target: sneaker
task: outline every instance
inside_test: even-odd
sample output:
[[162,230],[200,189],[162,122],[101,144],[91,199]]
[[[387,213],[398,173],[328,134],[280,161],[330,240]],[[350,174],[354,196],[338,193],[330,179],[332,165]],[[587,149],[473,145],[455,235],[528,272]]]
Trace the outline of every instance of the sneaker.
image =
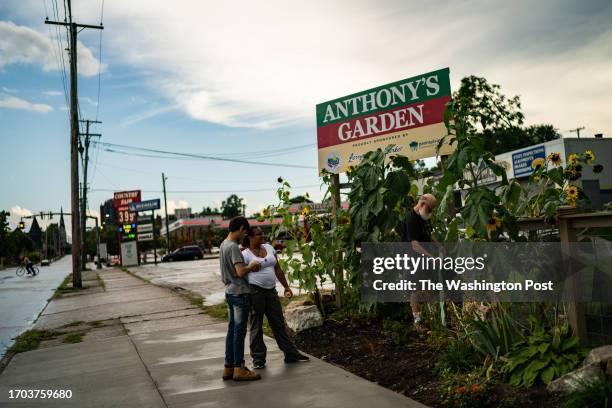
[[224,380],[230,380],[233,378],[234,372],[234,367],[226,367],[228,366],[224,367],[222,378]]
[[300,353],[298,353],[294,355],[289,355],[285,356],[284,363],[289,363],[306,362],[310,360],[309,357]]
[[261,369],[265,368],[266,364],[265,361],[257,360],[259,361],[254,361],[253,364],[254,369]]
[[247,381],[260,380],[261,376],[258,374],[251,371],[245,366],[240,366],[242,367],[235,367],[234,369],[233,376],[233,380],[236,381]]

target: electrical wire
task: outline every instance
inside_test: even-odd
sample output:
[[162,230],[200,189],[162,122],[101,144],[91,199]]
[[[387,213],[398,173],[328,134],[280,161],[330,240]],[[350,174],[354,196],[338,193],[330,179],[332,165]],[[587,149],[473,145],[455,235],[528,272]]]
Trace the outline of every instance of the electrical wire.
[[[201,194],[212,193],[216,194],[223,193],[232,193],[239,194],[249,192],[261,192],[276,191],[277,189],[275,186],[270,188],[248,189],[218,190],[166,190],[166,193],[181,194]],[[115,189],[99,188],[90,190],[90,191],[95,192],[109,192],[124,191],[120,189]],[[293,186],[293,188],[311,188],[320,187],[320,185],[307,185]],[[140,190],[141,192],[146,193],[163,193],[163,190]]]
[[[113,153],[121,154],[139,157],[191,160],[202,160],[223,161],[236,163],[289,168],[315,169],[317,167],[284,163],[277,163],[257,161],[214,156],[189,153],[176,152],[123,145],[97,141],[96,143],[102,146],[103,150]],[[150,152],[149,154],[145,153],[137,153],[137,151],[146,152]]]

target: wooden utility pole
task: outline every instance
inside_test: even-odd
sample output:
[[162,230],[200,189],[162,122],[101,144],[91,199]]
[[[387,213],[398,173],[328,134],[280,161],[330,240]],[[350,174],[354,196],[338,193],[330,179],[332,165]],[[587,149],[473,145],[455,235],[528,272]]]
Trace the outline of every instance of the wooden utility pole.
[[[342,264],[342,252],[340,249],[335,255],[335,275],[336,301],[336,305],[339,310],[342,306],[343,300],[344,276],[344,272]],[[341,206],[340,191],[340,183],[338,174],[332,174],[332,193],[333,191],[332,201],[333,221],[332,228],[337,229],[339,224],[338,213]]]
[[585,128],[583,125],[582,127],[578,127],[575,129],[570,129],[570,132],[576,133],[577,134],[577,138],[580,138],[580,131],[585,129]]
[[86,269],[86,224],[87,217],[86,213],[87,205],[87,198],[88,182],[87,184],[89,155],[88,154],[91,137],[101,137],[101,134],[90,134],[90,124],[93,123],[100,124],[100,121],[82,120],[78,121],[86,124],[86,134],[78,134],[85,137],[83,147],[79,150],[82,156],[83,162],[83,175],[82,194],[80,219],[81,225],[81,232],[82,236],[81,245],[81,256],[82,270]]
[[77,81],[77,32],[78,28],[88,28],[103,29],[102,25],[96,26],[79,24],[72,22],[71,1],[67,0],[68,17],[68,21],[61,22],[45,20],[45,24],[60,25],[68,28],[69,34],[70,76],[70,123],[71,127],[70,138],[70,161],[71,183],[71,211],[72,215],[71,219],[72,229],[72,259],[73,287],[78,288],[82,288],[81,269],[81,254],[80,247],[82,240],[80,224],[79,211],[78,170],[78,104]]
[[165,219],[166,227],[166,233],[167,249],[167,253],[171,252],[170,251],[170,236],[169,232],[168,215],[167,207],[166,190],[165,182],[167,179],[164,174],[163,172],[162,175],[163,190],[164,200]]

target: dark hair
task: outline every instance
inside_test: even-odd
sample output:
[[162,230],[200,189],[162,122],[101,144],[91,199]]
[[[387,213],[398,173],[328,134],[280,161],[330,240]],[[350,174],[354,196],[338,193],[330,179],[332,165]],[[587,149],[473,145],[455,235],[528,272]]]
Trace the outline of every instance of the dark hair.
[[238,216],[231,219],[229,225],[229,233],[239,231],[243,226],[247,233],[250,231],[250,226],[248,221],[245,217],[241,216]]
[[245,236],[242,242],[242,246],[246,248],[250,247],[250,237],[253,237],[255,233],[256,230],[260,230],[263,232],[262,228],[258,226],[253,226],[255,227],[251,227],[248,232]]

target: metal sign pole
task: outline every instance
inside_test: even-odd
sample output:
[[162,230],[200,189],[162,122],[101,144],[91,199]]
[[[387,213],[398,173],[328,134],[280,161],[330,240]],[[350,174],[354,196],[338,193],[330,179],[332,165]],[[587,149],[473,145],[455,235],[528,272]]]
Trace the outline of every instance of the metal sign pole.
[[153,236],[153,240],[154,258],[154,263],[156,267],[157,265],[157,255],[156,248],[157,244],[156,239],[155,229],[154,210],[151,210],[151,220]]

